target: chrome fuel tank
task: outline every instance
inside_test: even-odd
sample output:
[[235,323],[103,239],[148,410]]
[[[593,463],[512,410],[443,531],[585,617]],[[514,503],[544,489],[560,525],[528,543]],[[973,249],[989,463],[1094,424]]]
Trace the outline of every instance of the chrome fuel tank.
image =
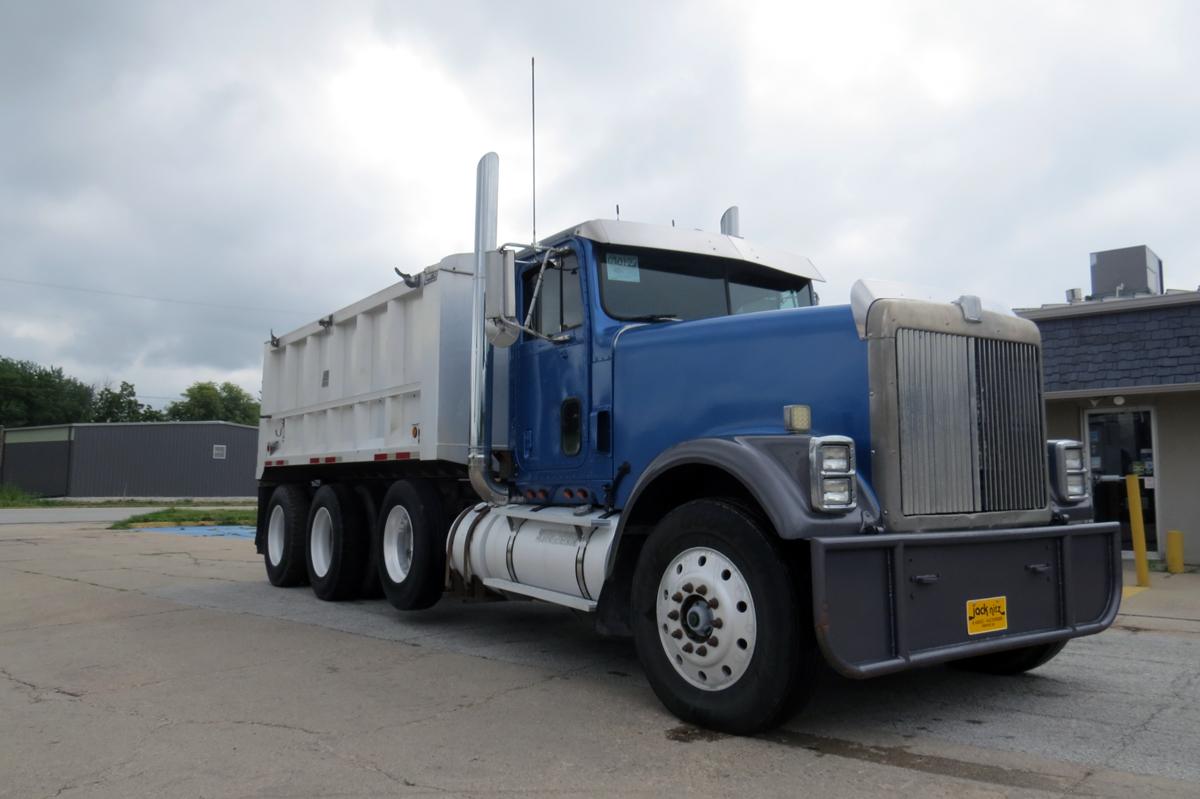
[[575,507],[495,506],[479,504],[461,514],[451,529],[447,541],[447,554],[450,568],[468,584],[476,579],[489,589],[522,595],[590,612],[594,610],[608,573],[619,516],[594,509],[581,514]]

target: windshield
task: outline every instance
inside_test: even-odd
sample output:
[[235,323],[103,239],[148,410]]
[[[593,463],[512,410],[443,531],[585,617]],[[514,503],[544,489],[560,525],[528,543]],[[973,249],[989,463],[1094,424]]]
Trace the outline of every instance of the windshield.
[[811,283],[808,279],[766,270],[738,261],[670,251],[614,247],[597,249],[602,300],[606,313],[617,319],[673,318],[687,320],[808,306],[812,305]]

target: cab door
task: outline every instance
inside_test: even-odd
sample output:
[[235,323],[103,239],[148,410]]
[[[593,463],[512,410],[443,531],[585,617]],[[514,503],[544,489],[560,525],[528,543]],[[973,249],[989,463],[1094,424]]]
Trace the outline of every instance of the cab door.
[[[590,413],[590,341],[583,298],[583,283],[578,256],[572,254],[547,264],[537,296],[530,327],[547,338],[523,333],[513,352],[512,442],[522,485],[537,483],[553,486],[575,479],[587,459],[589,446],[586,420]],[[526,314],[533,297],[541,259],[521,272],[521,306]]]

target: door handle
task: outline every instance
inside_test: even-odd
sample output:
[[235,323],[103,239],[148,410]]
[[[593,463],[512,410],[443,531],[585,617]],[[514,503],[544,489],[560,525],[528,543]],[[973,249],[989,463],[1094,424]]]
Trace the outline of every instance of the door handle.
[[1052,566],[1048,563],[1032,563],[1026,565],[1026,569],[1035,575],[1040,575],[1049,571]]

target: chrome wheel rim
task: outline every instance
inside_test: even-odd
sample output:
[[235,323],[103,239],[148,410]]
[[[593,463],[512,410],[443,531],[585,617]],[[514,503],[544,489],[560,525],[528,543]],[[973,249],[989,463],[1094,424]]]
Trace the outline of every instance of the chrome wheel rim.
[[756,613],[748,582],[734,563],[717,550],[698,546],[679,553],[666,568],[660,581],[656,602],[656,617],[660,640],[667,658],[680,676],[691,685],[702,690],[717,691],[729,688],[745,674],[753,656],[756,640]]
[[314,573],[318,577],[323,577],[328,573],[332,559],[332,518],[327,508],[320,507],[314,515],[310,535],[310,555]]
[[385,521],[383,540],[383,553],[385,566],[390,580],[395,584],[402,583],[408,575],[412,565],[413,545],[413,525],[408,512],[404,507],[397,505],[390,510]]
[[283,556],[285,532],[285,514],[282,506],[277,505],[273,509],[269,518],[267,539],[268,551],[268,557],[272,566],[279,566]]

